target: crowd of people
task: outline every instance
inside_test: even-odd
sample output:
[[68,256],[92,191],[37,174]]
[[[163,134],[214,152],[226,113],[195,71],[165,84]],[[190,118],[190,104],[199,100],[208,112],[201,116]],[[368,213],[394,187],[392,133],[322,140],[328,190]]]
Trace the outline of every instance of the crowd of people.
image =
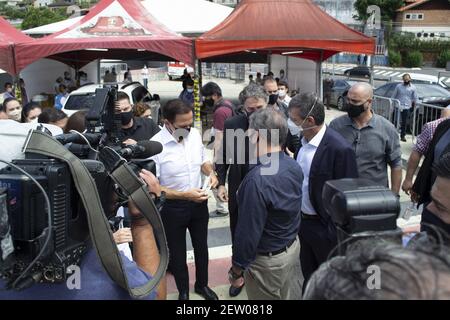
[[[326,105],[316,93],[307,92],[291,96],[286,76],[283,72],[275,79],[272,72],[262,78],[259,72],[239,94],[239,106],[226,99],[219,85],[213,82],[206,83],[200,90],[203,106],[213,111],[212,137],[213,159],[208,159],[200,132],[193,127],[194,80],[187,72],[183,81],[183,90],[177,99],[171,100],[162,107],[162,127],[152,121],[150,108],[144,103],[132,104],[129,96],[122,92],[117,93],[116,111],[121,117],[121,140],[126,146],[146,139],[162,143],[163,151],[153,157],[156,168],[156,178],[146,171],[145,177],[159,186],[166,200],[160,213],[164,227],[170,252],[169,271],[174,276],[180,300],[189,300],[189,275],[186,260],[186,231],[190,233],[195,259],[195,292],[209,300],[217,300],[218,296],[209,286],[208,227],[208,190],[213,190],[217,216],[229,216],[232,245],[232,258],[228,275],[230,282],[229,295],[236,298],[245,287],[249,299],[308,299],[432,297],[428,293],[438,291],[437,297],[449,297],[443,282],[426,282],[427,273],[422,273],[425,288],[412,288],[410,293],[393,294],[389,288],[399,290],[393,282],[381,291],[372,293],[362,288],[369,262],[378,260],[381,268],[392,273],[392,279],[403,272],[399,263],[419,261],[431,278],[435,267],[444,279],[450,276],[449,258],[441,259],[432,252],[398,246],[381,246],[370,242],[357,246],[344,257],[332,257],[333,250],[338,244],[335,227],[325,207],[322,191],[327,181],[348,178],[365,178],[379,186],[388,187],[398,198],[402,188],[416,205],[422,205],[422,230],[431,236],[437,230],[450,238],[450,206],[448,194],[450,187],[450,116],[443,112],[442,118],[427,124],[418,138],[409,160],[406,176],[402,182],[402,163],[400,141],[404,134],[403,127],[400,135],[392,123],[372,111],[373,89],[368,83],[355,83],[347,93],[347,113],[326,124]],[[0,117],[22,123],[31,122],[53,124],[65,132],[86,130],[85,111],[80,111],[68,118],[57,106],[43,109],[32,101],[24,106],[12,95],[8,85]],[[394,94],[410,96],[402,102],[411,105],[415,99],[406,75]],[[54,84],[62,100],[68,87],[72,86],[70,75],[66,75]],[[125,228],[114,235],[117,244],[133,242],[132,230]],[[414,174],[423,155],[424,160],[414,182]],[[354,280],[353,274],[357,274],[359,282]]]

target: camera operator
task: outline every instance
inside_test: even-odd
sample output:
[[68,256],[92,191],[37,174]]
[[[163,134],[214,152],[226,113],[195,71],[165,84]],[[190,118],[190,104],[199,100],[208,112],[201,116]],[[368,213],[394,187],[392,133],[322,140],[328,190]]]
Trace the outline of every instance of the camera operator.
[[[79,276],[80,286],[69,290],[69,282],[56,284],[36,284],[22,291],[5,290],[6,282],[2,279],[0,283],[0,299],[39,299],[43,300],[50,299],[68,300],[79,299],[130,299],[128,292],[115,283],[106,273],[93,247],[88,245],[88,249],[84,254],[81,261]],[[154,236],[152,226],[142,216],[139,210],[133,203],[129,201],[129,213],[131,217],[131,228],[134,252],[133,256],[134,262],[131,261],[121,253],[122,264],[131,288],[142,285],[149,280],[156,271],[160,260],[159,253]],[[38,126],[30,123],[17,125],[17,123],[11,120],[0,121],[0,134],[2,141],[6,140],[9,147],[7,153],[2,150],[0,158],[8,161],[22,157],[21,148],[25,141],[29,129]],[[161,188],[156,177],[147,171],[141,171],[140,176],[147,184],[150,192],[160,196]],[[166,293],[165,280],[163,280],[157,289],[144,299],[165,299]],[[60,128],[59,130],[58,134],[62,133]]]
[[121,131],[123,135],[123,142],[128,145],[136,144],[138,141],[147,140],[151,139],[154,135],[160,131],[160,129],[155,123],[152,119],[147,118],[135,117],[134,114],[133,106],[131,105],[129,96],[123,92],[118,92],[117,100],[116,105],[116,112],[121,113],[122,130]]

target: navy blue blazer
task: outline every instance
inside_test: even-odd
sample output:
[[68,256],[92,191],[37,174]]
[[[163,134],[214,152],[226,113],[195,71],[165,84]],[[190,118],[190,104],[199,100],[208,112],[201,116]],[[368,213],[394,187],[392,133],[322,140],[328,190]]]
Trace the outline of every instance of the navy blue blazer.
[[309,194],[311,203],[323,222],[329,228],[331,224],[331,220],[323,205],[322,192],[326,181],[345,178],[358,178],[358,173],[356,159],[356,154],[351,146],[338,132],[331,128],[327,127],[325,134],[316,152],[311,165],[309,181]]

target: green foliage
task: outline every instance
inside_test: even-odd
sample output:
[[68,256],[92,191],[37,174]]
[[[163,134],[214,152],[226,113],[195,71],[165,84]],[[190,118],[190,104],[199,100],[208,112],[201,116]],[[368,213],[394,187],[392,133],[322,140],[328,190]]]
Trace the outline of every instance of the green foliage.
[[32,7],[28,7],[25,13],[24,19],[21,26],[24,30],[56,22],[64,20],[68,17],[61,10],[53,11],[45,7],[38,8]]
[[405,67],[410,68],[417,67],[421,67],[423,63],[423,54],[419,51],[417,51],[407,52],[403,60],[403,63]]
[[450,61],[450,50],[447,49],[447,50],[442,51],[439,55],[437,59],[437,67],[444,68],[445,68],[448,61]]
[[368,6],[372,5],[376,5],[380,8],[382,21],[394,20],[396,15],[396,10],[404,5],[404,0],[358,0],[354,3],[354,7],[358,14],[356,17],[359,20],[363,20],[363,21],[367,20],[368,16],[367,11]]
[[1,7],[0,5],[0,10],[2,15],[10,19],[23,19],[25,15],[25,11],[26,10],[15,7],[6,5],[2,5]]
[[400,67],[401,65],[401,55],[399,52],[391,50],[389,50],[389,63],[391,67]]

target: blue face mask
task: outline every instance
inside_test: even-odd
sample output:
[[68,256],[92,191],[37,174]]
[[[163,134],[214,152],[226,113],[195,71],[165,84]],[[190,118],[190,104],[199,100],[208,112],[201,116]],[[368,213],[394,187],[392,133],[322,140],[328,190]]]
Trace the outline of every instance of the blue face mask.
[[189,93],[193,93],[194,91],[194,89],[189,89],[188,87],[187,92]]

